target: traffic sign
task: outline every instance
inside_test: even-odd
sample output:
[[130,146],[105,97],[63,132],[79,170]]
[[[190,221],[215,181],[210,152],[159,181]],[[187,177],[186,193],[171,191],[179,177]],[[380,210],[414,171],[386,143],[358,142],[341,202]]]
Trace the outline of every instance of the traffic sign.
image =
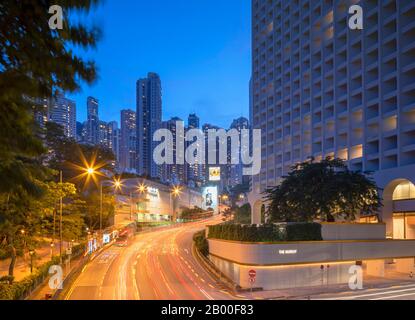
[[255,270],[250,270],[249,272],[249,276],[251,279],[255,279],[256,278],[256,274],[257,274]]
[[255,283],[256,282],[256,278],[250,278],[249,280],[251,284]]

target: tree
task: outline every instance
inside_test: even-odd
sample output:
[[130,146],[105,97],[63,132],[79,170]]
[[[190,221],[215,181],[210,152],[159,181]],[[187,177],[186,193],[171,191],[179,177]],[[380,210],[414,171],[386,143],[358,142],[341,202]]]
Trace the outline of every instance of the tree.
[[[99,30],[95,28],[87,28],[80,24],[74,23],[70,18],[74,12],[88,12],[99,0],[48,1],[14,0],[3,0],[0,5],[0,104],[2,112],[0,114],[0,192],[10,192],[17,183],[30,192],[35,185],[30,173],[25,165],[25,160],[37,157],[44,151],[41,141],[36,137],[33,116],[34,110],[44,98],[52,97],[56,91],[71,92],[78,90],[81,80],[91,84],[97,77],[95,64],[91,61],[85,61],[75,54],[73,48],[87,49],[95,46],[99,37]],[[62,30],[52,30],[48,23],[50,16],[49,12],[50,5],[60,4],[64,9],[64,24]],[[12,176],[13,182],[9,182]]]
[[234,219],[235,223],[246,224],[251,224],[251,207],[249,203],[247,203],[242,206],[235,209],[235,217]]
[[76,185],[79,190],[85,189],[84,187],[85,179],[77,179],[82,171],[81,169],[93,164],[99,166],[100,170],[104,170],[113,174],[114,168],[115,156],[111,150],[102,146],[95,146],[78,144],[75,140],[68,138],[64,135],[63,128],[55,123],[47,123],[45,133],[45,144],[48,148],[48,152],[43,158],[44,163],[49,167],[58,171],[62,171],[64,181],[70,181]]
[[310,161],[298,164],[292,168],[292,170],[280,185],[267,189],[264,199],[269,203],[267,214],[273,222],[310,222],[314,220],[333,222],[337,219],[354,220],[358,214],[371,214],[377,212],[382,205],[377,186],[371,178],[369,173],[365,174],[349,170],[343,160],[328,158],[320,162]]
[[[85,200],[85,207],[86,211],[85,220],[86,225],[92,230],[98,230],[100,226],[100,206],[101,208],[100,194],[97,192],[92,192]],[[102,208],[103,208],[102,215],[102,224],[104,229],[109,226],[111,221],[114,217],[115,213],[115,198],[114,194],[103,193]]]

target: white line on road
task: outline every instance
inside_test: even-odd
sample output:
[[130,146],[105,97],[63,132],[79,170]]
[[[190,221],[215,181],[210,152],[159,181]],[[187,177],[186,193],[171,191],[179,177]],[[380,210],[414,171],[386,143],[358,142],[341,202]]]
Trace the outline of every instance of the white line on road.
[[[345,296],[336,298],[322,299],[323,300],[346,300],[360,298],[377,296],[382,295],[386,295],[396,293],[412,291],[415,291],[415,285],[409,285],[407,286],[402,286],[402,288],[406,287],[410,287],[412,288],[397,290],[391,290],[387,292],[381,292],[366,294],[350,296]],[[384,290],[388,290],[386,289],[381,289]],[[414,295],[415,293],[415,292],[413,293]]]

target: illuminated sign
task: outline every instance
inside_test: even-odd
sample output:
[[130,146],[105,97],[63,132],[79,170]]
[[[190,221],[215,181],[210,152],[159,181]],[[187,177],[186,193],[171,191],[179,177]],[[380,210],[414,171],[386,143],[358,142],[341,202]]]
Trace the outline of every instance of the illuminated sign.
[[103,243],[106,244],[110,243],[110,240],[111,238],[109,234],[104,234],[103,237]]
[[148,194],[154,197],[159,197],[159,189],[151,187],[148,187],[147,190]]
[[216,186],[212,187],[205,187],[203,190],[203,203],[202,207],[204,210],[213,209],[216,213],[218,209],[218,188],[219,187]]
[[298,251],[296,250],[279,250],[279,254],[282,255],[294,255],[298,253]]
[[221,168],[219,167],[210,167],[209,170],[209,181],[220,181],[221,179]]

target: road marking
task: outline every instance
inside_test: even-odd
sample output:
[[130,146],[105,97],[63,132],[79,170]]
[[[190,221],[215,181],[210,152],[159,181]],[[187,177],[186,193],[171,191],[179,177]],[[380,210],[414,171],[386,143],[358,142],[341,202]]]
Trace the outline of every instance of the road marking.
[[[411,288],[407,289],[396,290],[392,290],[387,292],[382,292],[366,294],[350,296],[345,296],[336,298],[322,299],[323,300],[342,300],[347,299],[345,300],[352,299],[361,298],[366,297],[382,295],[386,295],[396,293],[403,292],[414,291],[415,289],[414,285],[410,285]],[[378,289],[381,290],[388,290],[386,289]],[[410,287],[408,286],[401,286],[404,287]]]
[[373,299],[369,299],[374,301],[381,300],[385,300],[397,298],[409,296],[415,296],[415,292],[412,293],[404,294],[391,296],[379,298]]
[[214,300],[207,292],[200,288],[200,291],[210,300]]

